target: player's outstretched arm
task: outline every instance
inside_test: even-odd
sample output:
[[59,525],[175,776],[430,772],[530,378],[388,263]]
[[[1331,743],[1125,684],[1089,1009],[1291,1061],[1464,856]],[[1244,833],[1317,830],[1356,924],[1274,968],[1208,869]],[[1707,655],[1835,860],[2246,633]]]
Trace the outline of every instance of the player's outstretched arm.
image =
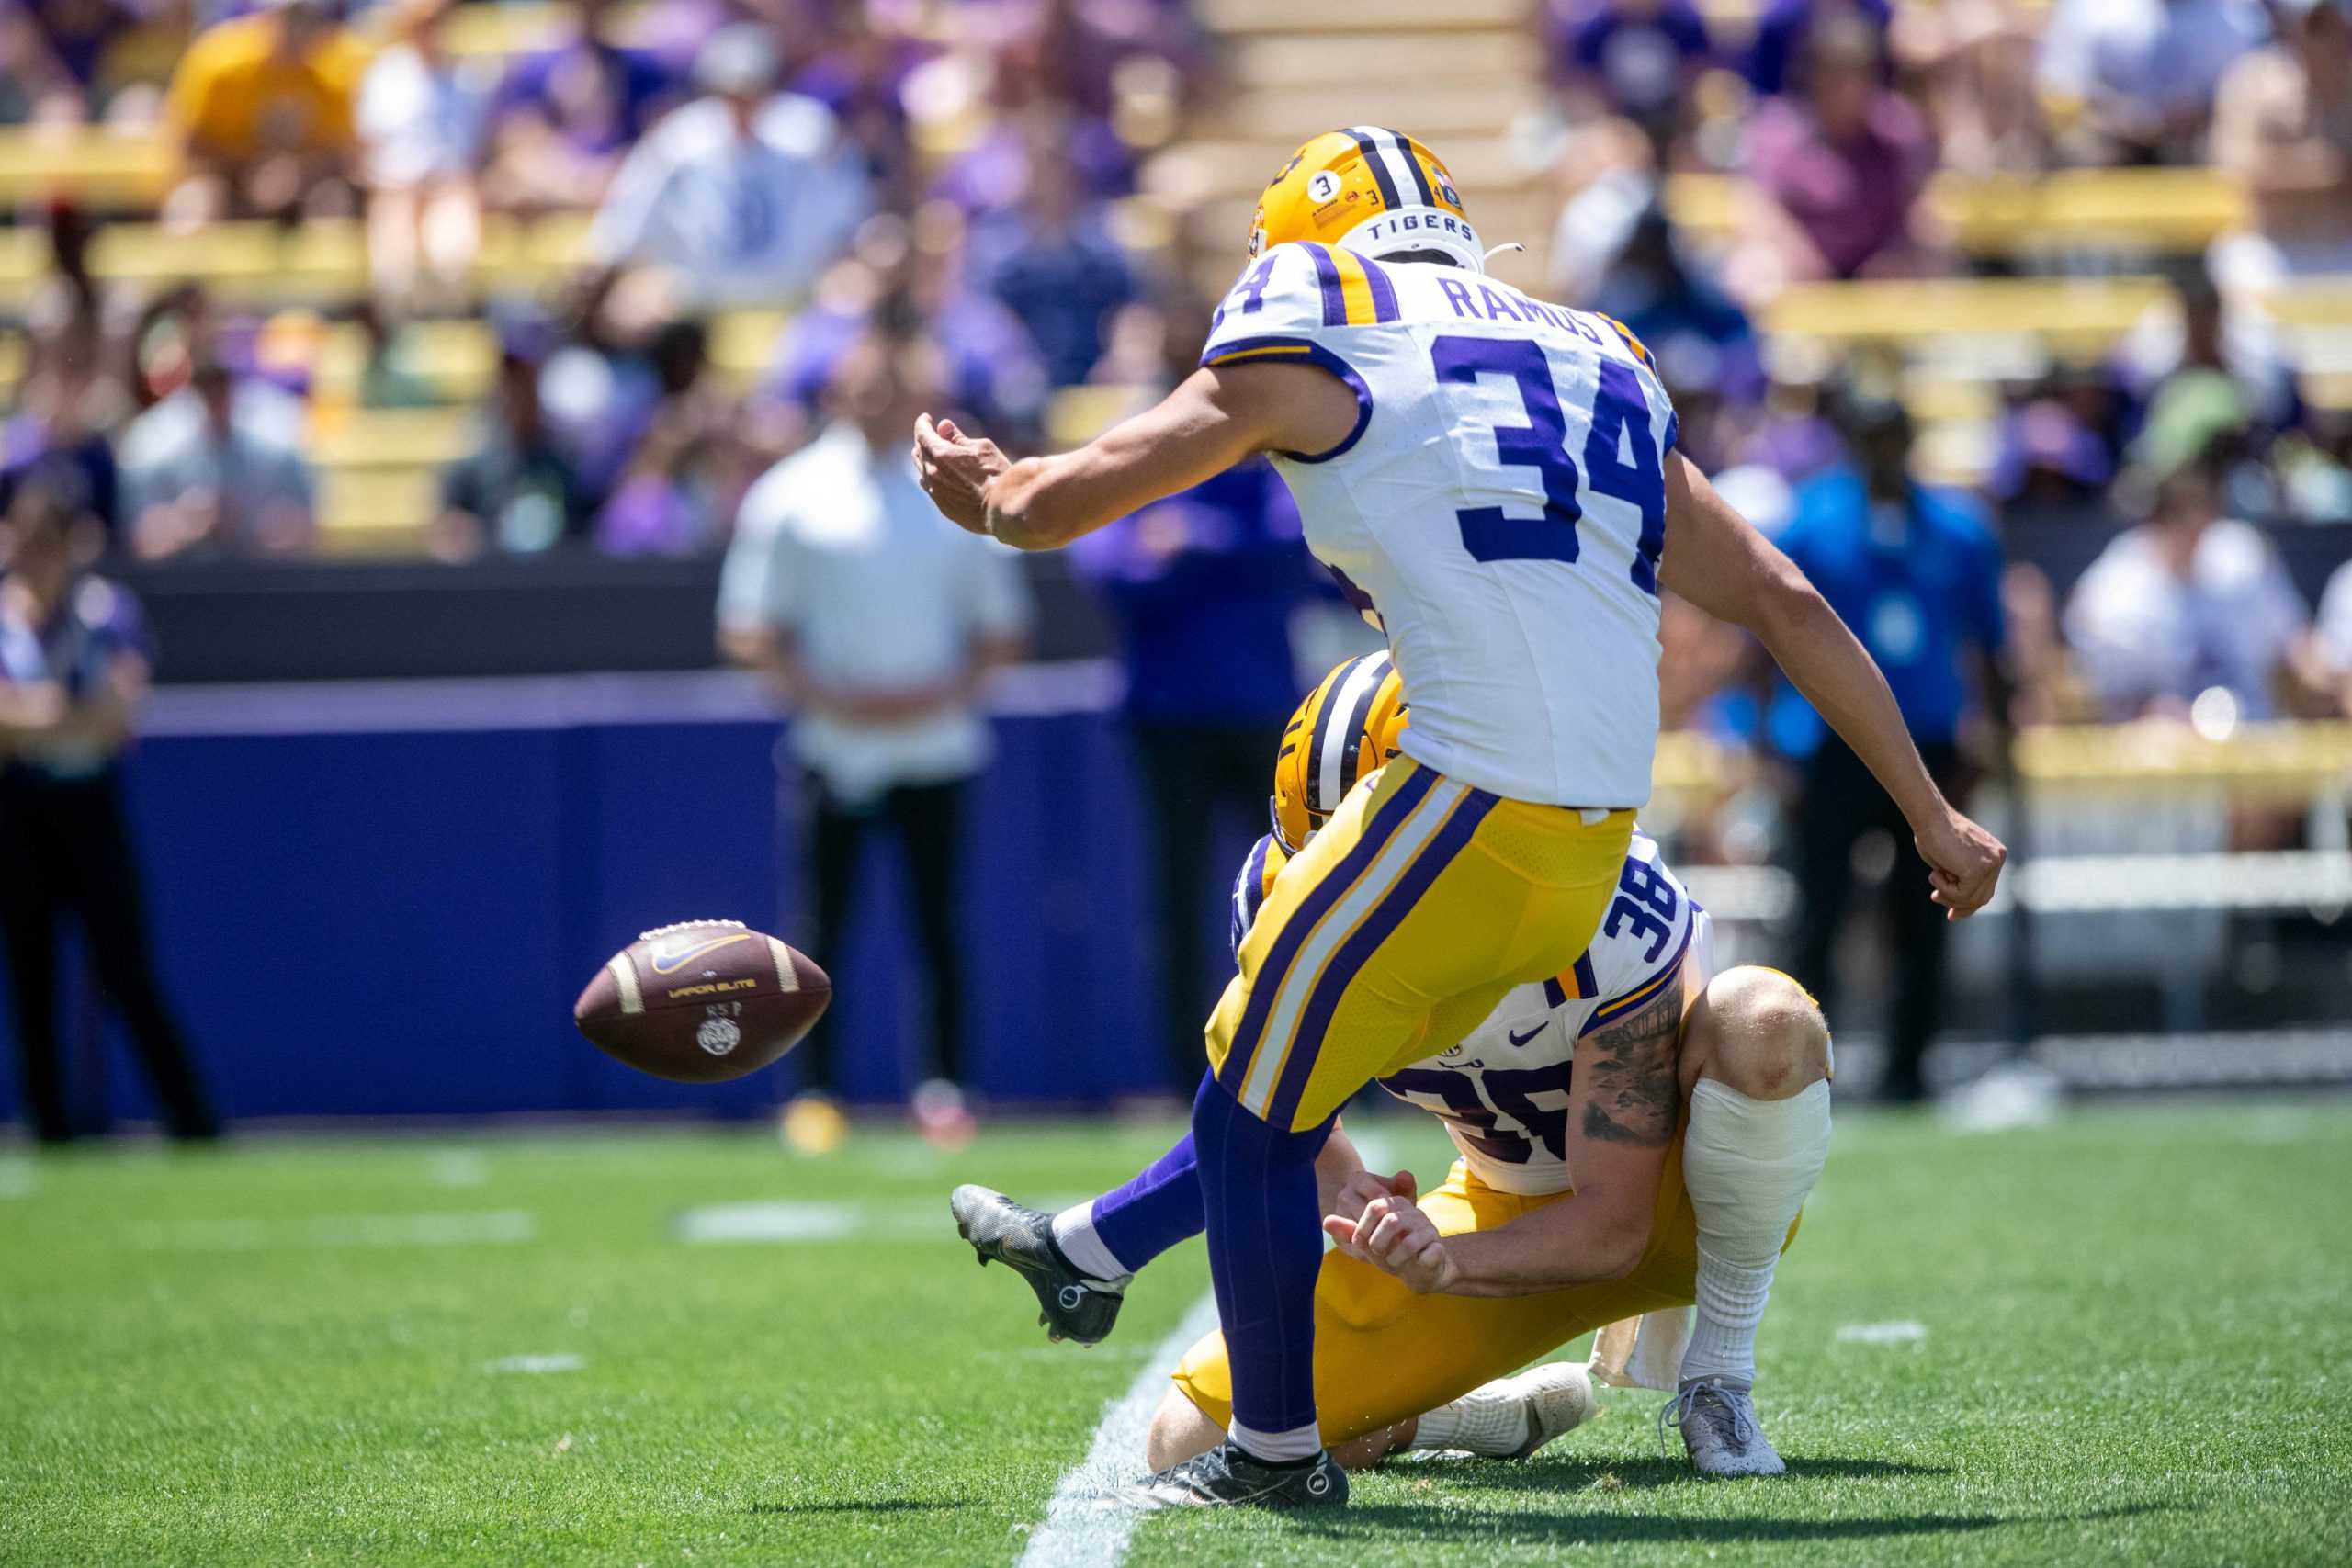
[[1702,609],[1754,632],[1796,686],[1871,770],[1903,812],[1931,874],[1931,896],[1955,919],[1973,914],[1991,898],[2007,852],[1998,840],[1951,806],[1927,773],[1882,673],[1870,656],[1795,564],[1744,520],[1679,451],[1667,457],[1668,543],[1659,571],[1663,584]]
[[1271,450],[1325,451],[1344,440],[1358,422],[1355,393],[1323,370],[1298,365],[1252,363],[1197,370],[1158,404],[1070,453],[1012,461],[989,442],[924,414],[915,424],[914,457],[923,487],[946,516],[960,526],[1028,551],[1059,547],[1119,518],[1205,480],[1255,453]]

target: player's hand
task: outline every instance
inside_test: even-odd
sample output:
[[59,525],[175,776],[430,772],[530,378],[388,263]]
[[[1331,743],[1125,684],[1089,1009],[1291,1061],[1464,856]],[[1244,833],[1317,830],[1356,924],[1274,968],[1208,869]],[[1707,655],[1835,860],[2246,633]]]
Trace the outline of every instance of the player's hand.
[[1349,1177],[1331,1196],[1328,1212],[1332,1216],[1352,1221],[1360,1219],[1370,1203],[1380,1198],[1399,1197],[1409,1203],[1417,1199],[1417,1181],[1410,1170],[1401,1170],[1392,1177],[1384,1177],[1368,1169],[1360,1168]]
[[986,492],[989,483],[1012,465],[992,441],[966,436],[951,420],[943,418],[934,424],[927,413],[915,422],[913,457],[922,487],[945,517],[968,532],[989,534]]
[[1993,896],[2007,856],[2006,847],[1989,832],[1958,811],[1947,809],[1942,818],[1915,833],[1915,844],[1930,869],[1931,898],[1946,908],[1949,919],[1963,919],[1984,907]]
[[1374,1198],[1354,1221],[1340,1215],[1326,1216],[1323,1227],[1343,1252],[1391,1273],[1418,1293],[1442,1293],[1460,1276],[1433,1222],[1413,1201],[1393,1195]]

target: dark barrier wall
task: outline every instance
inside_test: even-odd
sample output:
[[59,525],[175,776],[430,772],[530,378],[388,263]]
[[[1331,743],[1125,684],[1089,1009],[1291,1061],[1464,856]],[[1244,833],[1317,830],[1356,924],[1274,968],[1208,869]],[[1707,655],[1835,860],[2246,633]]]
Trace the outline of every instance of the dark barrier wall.
[[[268,561],[204,560],[125,567],[119,574],[141,597],[162,649],[157,676],[164,683],[561,674],[583,671],[684,671],[707,668],[714,660],[713,614],[720,563],[709,559],[614,559],[566,549],[541,558],[485,559],[461,568],[427,562],[364,560]],[[1022,562],[1038,603],[1035,658],[1059,660],[1102,655],[1114,647],[1115,630],[1059,556],[1031,556]]]
[[[643,928],[684,918],[734,917],[791,932],[779,893],[794,872],[777,851],[773,720],[599,723],[442,733],[170,734],[149,739],[131,766],[132,796],[167,984],[231,1115],[400,1115],[630,1109],[752,1114],[790,1089],[791,1062],[735,1085],[695,1089],[660,1083],[610,1063],[571,1030],[571,1002],[598,964]],[[997,1100],[1080,1101],[1159,1087],[1159,1048],[1145,1030],[1152,997],[1139,812],[1116,722],[1096,711],[1001,720],[1001,762],[977,790],[965,926],[979,1088]],[[898,1097],[915,1067],[912,1005],[895,984],[910,943],[895,916],[847,951],[818,953],[836,978],[851,1096]],[[117,1115],[145,1116],[147,1100],[118,1045],[104,1069]],[[1234,822],[1224,866],[1204,869],[1204,923],[1220,919],[1216,892],[1259,824]],[[222,714],[207,711],[195,728],[221,728]]]

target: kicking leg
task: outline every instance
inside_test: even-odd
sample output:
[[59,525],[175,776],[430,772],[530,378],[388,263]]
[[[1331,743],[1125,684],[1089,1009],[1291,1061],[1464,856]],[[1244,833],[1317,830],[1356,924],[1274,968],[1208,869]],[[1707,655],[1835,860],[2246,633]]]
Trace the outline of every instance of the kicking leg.
[[1696,1326],[1681,1364],[1679,1391],[1671,1408],[1697,1469],[1710,1475],[1773,1474],[1786,1468],[1758,1427],[1752,1397],[1755,1340],[1780,1253],[1824,1165],[1830,1133],[1828,1032],[1820,1011],[1801,986],[1777,971],[1745,965],[1714,976],[1686,1019],[1681,1071],[1690,1107],[1681,1163],[1697,1227]]
[[982,1263],[1001,1261],[1023,1275],[1036,1294],[1049,1338],[1091,1345],[1109,1336],[1128,1283],[1151,1259],[1203,1231],[1204,1220],[1193,1134],[1188,1134],[1128,1183],[1053,1215],[1023,1206],[999,1191],[975,1184],[959,1186],[949,1200],[961,1235],[975,1247]]

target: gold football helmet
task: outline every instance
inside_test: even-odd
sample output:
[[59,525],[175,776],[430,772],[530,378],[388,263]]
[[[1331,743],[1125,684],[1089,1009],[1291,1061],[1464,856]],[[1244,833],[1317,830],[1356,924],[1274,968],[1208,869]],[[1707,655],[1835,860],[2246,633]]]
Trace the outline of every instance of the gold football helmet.
[[1390,653],[1385,649],[1345,661],[1333,669],[1301,703],[1284,731],[1276,761],[1271,810],[1274,840],[1284,852],[1295,855],[1330,815],[1359,779],[1398,755],[1398,738],[1408,724],[1408,707]]
[[1250,253],[1253,257],[1274,245],[1301,240],[1340,244],[1374,256],[1419,250],[1439,250],[1472,271],[1484,271],[1484,252],[1445,165],[1418,141],[1379,127],[1360,126],[1319,134],[1297,149],[1262,194],[1252,220]]

